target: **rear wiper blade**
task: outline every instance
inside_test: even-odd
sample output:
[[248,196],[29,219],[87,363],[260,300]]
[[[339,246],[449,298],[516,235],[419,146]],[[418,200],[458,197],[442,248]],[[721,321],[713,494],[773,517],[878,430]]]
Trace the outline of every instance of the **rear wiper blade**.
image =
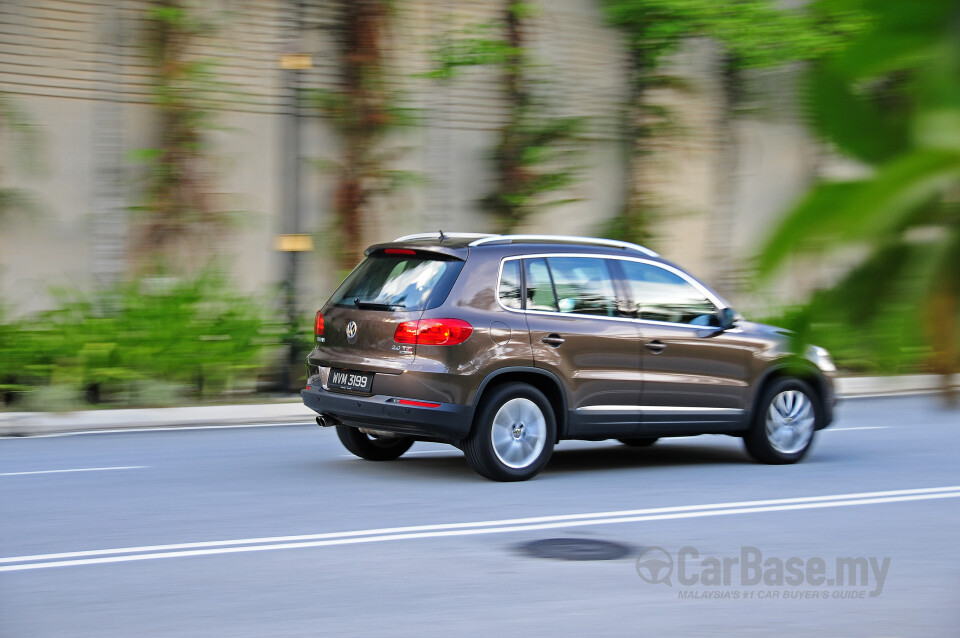
[[354,299],[354,305],[361,309],[384,310],[405,310],[406,306],[398,304],[378,303],[377,302],[363,301],[358,298]]

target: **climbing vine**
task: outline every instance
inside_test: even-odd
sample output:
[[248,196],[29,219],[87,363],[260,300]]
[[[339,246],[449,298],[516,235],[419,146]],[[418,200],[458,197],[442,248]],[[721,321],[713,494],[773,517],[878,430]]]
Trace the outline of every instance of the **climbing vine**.
[[354,0],[341,3],[338,33],[340,49],[340,81],[338,89],[309,91],[310,99],[315,108],[331,122],[339,138],[340,154],[338,161],[324,163],[337,175],[332,205],[335,221],[332,228],[337,265],[340,270],[351,270],[362,258],[364,246],[364,230],[368,227],[373,200],[377,195],[389,193],[418,178],[415,173],[389,168],[404,150],[387,144],[388,135],[399,127],[416,124],[415,112],[401,105],[400,95],[388,86],[385,41],[391,13],[390,3],[385,0]]
[[152,102],[157,112],[157,146],[136,151],[134,156],[147,166],[145,202],[135,209],[142,213],[134,242],[135,260],[140,271],[172,266],[177,263],[176,249],[194,246],[224,226],[228,215],[217,206],[212,194],[214,166],[206,133],[213,128],[216,111],[215,93],[221,86],[213,72],[214,62],[191,55],[191,50],[200,38],[212,34],[214,24],[199,19],[194,8],[183,0],[157,0],[147,13],[148,32],[146,49],[153,72]]
[[531,3],[511,0],[504,6],[502,21],[474,26],[443,41],[436,51],[433,77],[443,80],[451,79],[464,67],[495,64],[500,70],[508,106],[506,122],[498,130],[498,140],[491,153],[495,184],[493,191],[483,198],[482,204],[493,216],[498,232],[510,232],[523,224],[531,214],[550,206],[554,206],[572,200],[556,197],[579,180],[579,168],[577,163],[584,126],[583,118],[553,115],[553,105],[543,89],[546,83],[542,73],[544,68],[531,59],[527,41],[527,27],[536,10]]

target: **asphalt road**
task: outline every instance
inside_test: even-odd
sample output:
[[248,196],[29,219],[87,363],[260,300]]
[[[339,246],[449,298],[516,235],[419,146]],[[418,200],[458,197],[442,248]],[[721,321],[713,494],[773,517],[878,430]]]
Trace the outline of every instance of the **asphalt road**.
[[[943,410],[932,397],[847,400],[833,429],[820,433],[807,460],[795,466],[760,466],[748,460],[737,439],[714,436],[663,441],[648,449],[630,449],[613,442],[560,444],[546,472],[526,483],[500,484],[478,478],[454,448],[421,443],[396,462],[372,463],[349,457],[331,430],[309,425],[92,434],[0,441],[0,635],[4,638],[90,636],[589,636],[685,635],[952,636],[960,634],[960,464],[960,413]],[[530,556],[522,546],[530,541],[559,538],[609,541],[625,547],[626,555],[614,560],[574,561]]]

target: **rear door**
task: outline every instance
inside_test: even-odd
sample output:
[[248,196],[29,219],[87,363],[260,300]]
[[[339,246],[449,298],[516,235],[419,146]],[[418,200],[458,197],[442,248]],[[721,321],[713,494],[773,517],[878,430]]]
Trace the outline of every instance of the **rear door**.
[[566,384],[570,436],[607,438],[618,435],[628,436],[637,432],[639,422],[636,409],[640,396],[640,360],[637,327],[630,319],[622,317],[608,260],[602,257],[558,255],[524,259],[525,307],[535,365],[551,372]]
[[424,310],[441,305],[462,269],[463,261],[428,252],[405,249],[386,249],[372,254],[352,272],[323,308],[324,331],[317,344],[317,359],[320,365],[349,372],[399,373],[413,361],[416,355],[416,345],[395,342],[396,331],[403,323],[420,320]]

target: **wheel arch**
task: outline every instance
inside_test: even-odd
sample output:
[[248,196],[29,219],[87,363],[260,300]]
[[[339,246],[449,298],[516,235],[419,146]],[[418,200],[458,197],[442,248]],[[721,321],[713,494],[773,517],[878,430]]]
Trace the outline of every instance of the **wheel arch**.
[[472,404],[474,408],[474,421],[471,425],[471,431],[476,425],[476,416],[483,397],[492,390],[505,384],[516,382],[525,383],[538,389],[545,395],[553,410],[556,423],[557,442],[565,436],[567,428],[566,394],[560,381],[555,375],[545,370],[529,367],[518,366],[499,369],[487,375],[481,383],[476,392]]
[[815,394],[814,398],[818,403],[824,416],[824,422],[820,429],[830,424],[828,405],[829,388],[826,380],[814,364],[802,358],[793,358],[782,361],[767,370],[756,385],[756,389],[750,403],[750,411],[746,421],[751,424],[760,402],[771,384],[782,379],[797,379],[808,383]]

